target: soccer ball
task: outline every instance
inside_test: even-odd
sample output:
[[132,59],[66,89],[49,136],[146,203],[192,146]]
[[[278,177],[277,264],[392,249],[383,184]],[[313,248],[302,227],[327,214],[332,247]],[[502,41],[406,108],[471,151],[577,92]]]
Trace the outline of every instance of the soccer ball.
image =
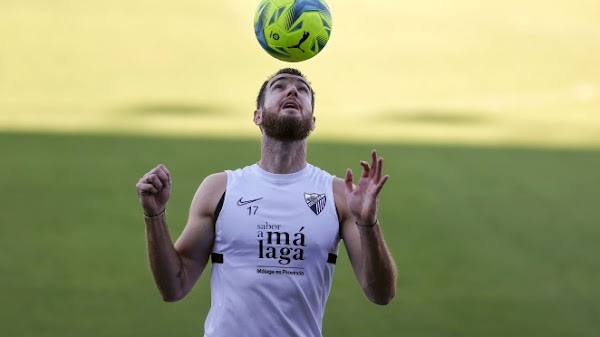
[[274,57],[282,61],[295,62],[303,61],[311,58],[320,52],[328,42],[331,32],[332,20],[329,8],[324,0],[261,0],[254,19],[255,33],[259,43],[264,50]]

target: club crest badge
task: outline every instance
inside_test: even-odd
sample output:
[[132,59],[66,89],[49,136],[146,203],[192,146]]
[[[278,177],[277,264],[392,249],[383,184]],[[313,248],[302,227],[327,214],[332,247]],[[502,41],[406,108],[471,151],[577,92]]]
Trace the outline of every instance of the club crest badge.
[[326,202],[326,198],[325,194],[309,193],[304,192],[304,195],[305,201],[309,208],[317,215],[321,213],[325,206]]

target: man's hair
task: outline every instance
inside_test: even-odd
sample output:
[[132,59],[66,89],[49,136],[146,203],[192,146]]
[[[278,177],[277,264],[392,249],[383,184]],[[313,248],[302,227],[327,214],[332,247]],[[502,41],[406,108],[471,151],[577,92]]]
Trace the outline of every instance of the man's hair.
[[258,109],[262,107],[264,103],[265,97],[265,92],[268,82],[276,76],[282,74],[288,74],[298,76],[302,78],[306,81],[309,86],[311,94],[311,101],[312,111],[314,111],[314,98],[315,94],[307,79],[304,74],[303,74],[298,70],[294,68],[284,68],[272,75],[266,80],[264,82],[261,87],[256,100],[256,108]]

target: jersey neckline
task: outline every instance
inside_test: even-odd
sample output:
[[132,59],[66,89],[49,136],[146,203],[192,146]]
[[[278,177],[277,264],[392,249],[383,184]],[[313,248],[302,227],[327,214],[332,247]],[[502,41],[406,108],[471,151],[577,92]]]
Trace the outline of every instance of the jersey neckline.
[[308,175],[312,165],[306,162],[306,166],[302,169],[296,172],[288,174],[277,174],[269,172],[263,169],[256,163],[251,166],[252,171],[253,171],[262,178],[270,182],[283,184],[287,183],[291,183],[299,180]]

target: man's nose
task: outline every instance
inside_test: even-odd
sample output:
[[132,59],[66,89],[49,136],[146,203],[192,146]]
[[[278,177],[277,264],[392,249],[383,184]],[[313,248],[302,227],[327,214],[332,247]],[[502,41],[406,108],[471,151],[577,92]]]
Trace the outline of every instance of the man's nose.
[[288,91],[287,96],[296,96],[297,98],[298,94],[298,91],[296,87],[292,86]]

